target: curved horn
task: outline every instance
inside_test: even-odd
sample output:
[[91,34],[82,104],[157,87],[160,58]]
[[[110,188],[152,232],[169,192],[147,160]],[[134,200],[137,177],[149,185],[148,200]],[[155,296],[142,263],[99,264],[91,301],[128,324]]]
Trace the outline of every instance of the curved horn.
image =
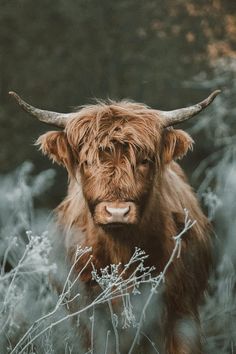
[[204,100],[197,104],[184,108],[174,110],[170,111],[157,111],[159,116],[163,119],[163,126],[166,127],[175,125],[191,118],[199,113],[209,105],[221,91],[222,90],[217,90],[212,93]]
[[21,97],[14,92],[10,90],[9,95],[10,95],[15,99],[21,108],[30,114],[36,117],[41,121],[45,123],[53,125],[58,127],[65,128],[66,125],[68,121],[68,119],[72,118],[73,114],[73,113],[64,114],[45,110],[42,110],[34,107],[30,105],[20,98]]

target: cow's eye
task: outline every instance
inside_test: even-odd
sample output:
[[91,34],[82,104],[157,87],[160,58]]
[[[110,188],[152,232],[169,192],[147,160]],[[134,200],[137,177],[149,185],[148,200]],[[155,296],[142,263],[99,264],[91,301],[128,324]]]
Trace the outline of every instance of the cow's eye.
[[141,160],[140,163],[142,165],[148,165],[150,162],[150,160],[146,158],[146,159]]

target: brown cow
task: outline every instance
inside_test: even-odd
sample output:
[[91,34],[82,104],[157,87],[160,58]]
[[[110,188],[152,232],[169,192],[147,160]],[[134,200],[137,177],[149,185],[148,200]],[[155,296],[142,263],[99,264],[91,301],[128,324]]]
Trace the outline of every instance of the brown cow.
[[[110,101],[82,107],[77,113],[61,114],[37,109],[24,102],[15,92],[10,93],[17,101],[21,107],[42,121],[60,127],[63,131],[51,131],[39,137],[38,143],[42,152],[67,169],[69,176],[69,187],[67,196],[57,209],[59,222],[67,230],[73,230],[66,242],[70,253],[74,252],[76,245],[93,247],[93,262],[98,269],[112,263],[127,263],[137,245],[149,255],[148,262],[156,267],[158,272],[162,270],[173,249],[173,235],[177,235],[184,223],[184,208],[188,209],[191,219],[198,221],[183,239],[183,245],[180,258],[175,260],[166,277],[164,298],[166,307],[164,315],[166,354],[198,354],[202,353],[198,308],[199,303],[206,288],[211,260],[209,223],[200,208],[195,195],[188,183],[181,168],[174,160],[182,158],[192,146],[193,140],[185,131],[172,129],[174,125],[190,118],[209,105],[220,91],[215,91],[207,99],[193,106],[168,112],[151,109],[143,104],[126,101],[115,102]],[[179,325],[186,319],[196,328],[194,337],[188,338],[184,337]],[[88,269],[82,276],[83,280],[89,283],[91,279],[91,273]],[[84,264],[78,264],[79,271]]]

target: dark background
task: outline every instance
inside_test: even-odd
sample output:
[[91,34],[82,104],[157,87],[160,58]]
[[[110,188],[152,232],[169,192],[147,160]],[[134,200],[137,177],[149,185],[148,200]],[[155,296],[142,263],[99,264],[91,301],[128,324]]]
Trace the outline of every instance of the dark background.
[[[150,0],[146,1],[132,0],[0,0],[0,169],[0,173],[6,173],[14,169],[24,161],[29,159],[35,166],[35,172],[51,167],[51,163],[37,151],[33,144],[37,137],[50,128],[35,120],[20,110],[8,95],[8,91],[14,90],[30,103],[41,108],[64,112],[71,111],[74,106],[91,102],[91,98],[111,98],[115,99],[128,98],[146,103],[154,108],[170,110],[200,101],[210,93],[207,85],[188,85],[196,76],[202,77],[204,81],[215,79],[214,63],[221,58],[236,57],[236,2],[232,0],[165,0]],[[196,142],[195,150],[183,162],[189,176],[202,159],[206,157],[215,147],[202,134],[193,135]],[[57,174],[54,186],[40,203],[53,208],[64,195],[66,186],[66,173],[56,166]],[[190,122],[183,125],[184,129],[192,127]],[[226,89],[219,84],[216,88]]]

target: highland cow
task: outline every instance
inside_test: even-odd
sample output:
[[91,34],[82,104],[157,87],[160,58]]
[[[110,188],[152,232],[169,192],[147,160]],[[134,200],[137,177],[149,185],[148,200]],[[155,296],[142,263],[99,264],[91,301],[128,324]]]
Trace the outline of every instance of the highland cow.
[[[62,128],[62,131],[50,131],[38,138],[38,143],[42,152],[67,169],[69,177],[68,195],[56,210],[59,224],[66,230],[71,231],[65,241],[69,253],[73,255],[77,245],[92,246],[93,262],[98,269],[114,263],[127,263],[137,245],[149,255],[147,263],[155,266],[157,272],[162,271],[173,250],[173,240],[171,236],[176,235],[182,230],[184,223],[184,208],[188,209],[191,219],[197,221],[183,239],[180,258],[174,260],[167,274],[164,293],[165,310],[163,314],[163,320],[165,324],[165,351],[169,354],[202,354],[201,334],[198,311],[198,307],[207,286],[208,276],[211,263],[211,233],[208,220],[204,215],[181,167],[174,161],[183,157],[192,146],[193,140],[185,131],[173,129],[173,126],[197,114],[211,103],[220,91],[215,91],[208,98],[196,105],[172,111],[163,111],[152,109],[143,104],[123,100],[119,102],[109,101],[83,107],[74,113],[64,114],[41,110],[27,104],[14,92],[10,93],[17,101],[22,108],[44,122]],[[195,337],[190,340],[181,336],[178,326],[182,320],[188,319],[196,329]],[[82,280],[91,287],[91,270],[88,266],[82,274]],[[83,268],[83,261],[77,265],[77,271]]]

